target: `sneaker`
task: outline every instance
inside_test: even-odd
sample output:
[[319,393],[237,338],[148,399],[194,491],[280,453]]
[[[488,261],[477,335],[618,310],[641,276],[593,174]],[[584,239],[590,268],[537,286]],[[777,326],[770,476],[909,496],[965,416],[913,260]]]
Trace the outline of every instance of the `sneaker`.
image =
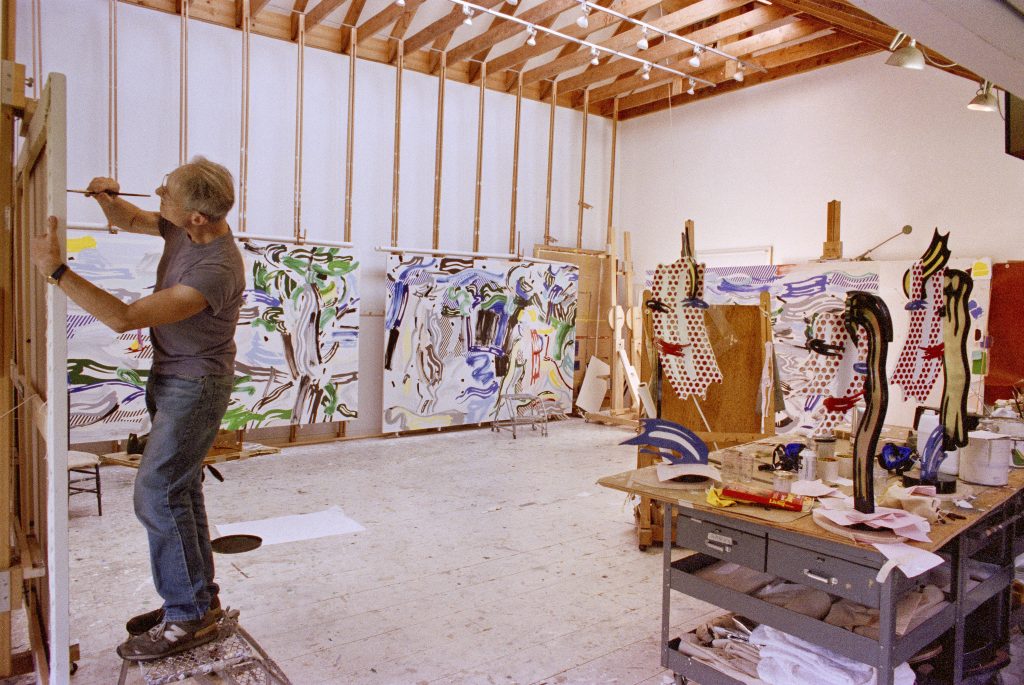
[[140,662],[161,659],[202,645],[214,640],[218,636],[217,621],[210,610],[202,618],[190,621],[163,621],[141,635],[135,635],[117,647],[118,656],[127,661]]
[[[126,628],[128,633],[133,636],[140,635],[147,632],[155,626],[163,622],[164,618],[164,610],[162,607],[133,617],[126,623]],[[209,613],[214,614],[214,620],[219,620],[222,614],[220,602],[218,595],[214,595],[211,601]]]

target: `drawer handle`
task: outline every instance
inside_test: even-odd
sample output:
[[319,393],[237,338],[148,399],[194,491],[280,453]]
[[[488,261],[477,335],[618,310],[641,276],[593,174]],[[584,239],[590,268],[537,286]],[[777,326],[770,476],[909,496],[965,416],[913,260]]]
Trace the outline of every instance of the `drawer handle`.
[[705,540],[706,547],[721,553],[730,553],[732,548],[723,545],[719,545]]
[[821,575],[812,572],[806,568],[802,570],[804,575],[808,578],[822,583],[828,585],[836,585],[838,582],[836,578],[827,578]]

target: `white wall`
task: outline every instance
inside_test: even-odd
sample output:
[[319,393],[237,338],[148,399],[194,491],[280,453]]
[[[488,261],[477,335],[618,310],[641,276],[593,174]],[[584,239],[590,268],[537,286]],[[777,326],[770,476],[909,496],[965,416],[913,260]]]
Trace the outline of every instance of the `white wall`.
[[695,220],[698,250],[774,245],[776,264],[819,259],[825,235],[827,201],[842,200],[842,236],[846,256],[852,258],[910,223],[915,231],[874,252],[875,259],[914,259],[926,248],[934,227],[953,232],[949,243],[955,257],[989,256],[997,260],[1024,259],[1024,162],[1003,153],[1003,122],[997,114],[967,111],[966,105],[977,89],[970,82],[931,68],[918,72],[884,66],[885,55],[876,55],[626,122],[620,127],[621,183],[616,205],[619,226],[642,237],[634,239],[637,266],[649,269],[674,257],[684,219]]
[[[373,248],[390,242],[394,109],[394,68],[362,60],[357,66],[353,210],[353,240],[362,265],[360,284],[362,299],[359,419],[349,424],[350,435],[375,434],[380,427],[385,256]],[[124,191],[151,192],[178,162],[179,18],[159,12],[119,3],[119,180]],[[107,174],[107,0],[46,0],[42,16],[43,73],[55,71],[67,74],[69,107],[68,186],[84,188],[92,177]],[[252,233],[291,236],[293,217],[296,46],[282,41],[252,36],[248,231]],[[305,51],[302,219],[310,240],[343,240],[348,57],[311,48]],[[189,155],[202,154],[227,166],[236,176],[239,166],[241,32],[192,20],[189,30]],[[399,244],[404,247],[430,247],[432,235],[437,79],[407,70],[403,86]],[[478,88],[451,82],[447,85],[441,211],[441,248],[456,250],[472,249]],[[507,253],[510,211],[514,96],[487,91],[480,250]],[[523,100],[517,225],[527,254],[543,238],[549,106]],[[575,245],[579,183],[581,114],[560,109],[556,118],[552,235],[563,245]],[[585,214],[584,248],[604,246],[611,127],[605,119],[589,118],[586,198],[594,207]],[[18,60],[31,68],[30,1],[18,0]],[[72,194],[67,200],[71,222],[99,222],[104,219],[93,201]],[[155,197],[138,203],[149,210],[159,205]]]

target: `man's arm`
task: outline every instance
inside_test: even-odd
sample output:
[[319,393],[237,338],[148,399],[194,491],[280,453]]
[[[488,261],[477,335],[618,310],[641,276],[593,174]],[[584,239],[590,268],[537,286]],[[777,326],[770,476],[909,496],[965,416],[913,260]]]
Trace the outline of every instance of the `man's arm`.
[[[186,285],[178,284],[142,298],[130,304],[126,303],[83,278],[69,269],[60,278],[58,285],[70,298],[103,323],[118,333],[148,327],[177,322],[188,318],[204,310],[208,305],[204,296],[196,289]],[[47,277],[62,263],[57,233],[58,221],[55,217],[49,217],[49,231],[42,236],[34,238],[31,246],[32,258],[40,272]]]
[[98,177],[92,180],[87,188],[88,194],[96,199],[110,224],[128,232],[159,236],[159,213],[146,211],[121,198],[111,194],[119,192],[119,185],[114,179]]

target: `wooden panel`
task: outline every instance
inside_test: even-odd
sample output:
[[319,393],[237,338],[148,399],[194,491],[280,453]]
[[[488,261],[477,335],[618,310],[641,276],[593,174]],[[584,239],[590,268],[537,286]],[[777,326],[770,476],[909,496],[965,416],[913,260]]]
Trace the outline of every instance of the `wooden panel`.
[[1024,378],[1024,332],[1021,328],[1021,314],[1024,310],[1024,260],[1004,263],[993,264],[992,288],[988,327],[992,342],[989,373],[986,379],[985,402],[990,403],[997,399],[1007,399],[1011,397],[1010,389],[1014,383]]
[[574,383],[574,397],[579,388],[591,356],[595,356],[610,364],[612,351],[611,328],[606,317],[610,306],[611,271],[608,254],[601,252],[537,245],[534,249],[534,257],[574,264],[579,268],[576,328],[576,345]]
[[[712,305],[706,312],[708,334],[723,376],[723,382],[709,386],[706,400],[698,400],[712,432],[761,433],[761,415],[756,409],[764,356],[762,326],[763,318],[759,307],[744,305]],[[679,423],[696,432],[708,431],[691,397],[682,401],[665,380],[662,384],[661,417]]]

